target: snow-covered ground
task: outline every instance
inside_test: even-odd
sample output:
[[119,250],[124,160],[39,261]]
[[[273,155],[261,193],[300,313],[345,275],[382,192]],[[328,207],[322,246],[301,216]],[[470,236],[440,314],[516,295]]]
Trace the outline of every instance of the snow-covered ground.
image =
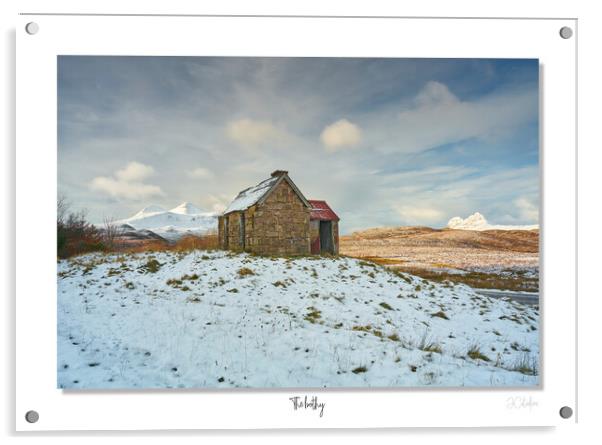
[[272,258],[222,252],[191,251],[119,255],[92,254],[58,262],[58,388],[270,387],[296,387],[530,386],[539,384],[539,311],[518,303],[479,295],[466,285],[437,284],[352,258]]
[[162,237],[168,240],[174,241],[186,235],[201,235],[211,231],[217,231],[217,214],[203,211],[190,203],[185,202],[170,210],[166,210],[159,206],[153,205],[146,207],[131,217],[114,222],[117,224],[126,224],[137,230],[149,230]]
[[500,225],[490,224],[484,216],[480,212],[476,212],[466,218],[454,217],[448,221],[447,228],[459,230],[475,230],[479,231],[490,230],[534,230],[539,228],[538,224],[532,225]]

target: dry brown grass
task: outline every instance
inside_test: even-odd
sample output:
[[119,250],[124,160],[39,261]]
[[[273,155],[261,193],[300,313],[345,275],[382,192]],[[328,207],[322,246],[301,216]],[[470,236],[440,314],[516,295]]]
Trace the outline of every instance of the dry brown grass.
[[481,266],[538,266],[539,234],[538,230],[526,231],[506,231],[496,230],[486,231],[440,230],[417,227],[371,229],[340,237],[340,254],[365,259],[387,266],[396,265],[414,267],[426,266],[431,267],[450,267],[459,268]]
[[254,271],[252,269],[245,267],[238,269],[237,273],[239,277],[243,277],[251,275],[255,275]]
[[[519,272],[506,274],[494,273],[501,270],[537,270],[539,263],[539,231],[503,230],[474,231],[443,229],[435,229],[424,227],[397,227],[395,228],[374,228],[340,237],[340,251],[342,255],[353,257],[389,268],[397,271],[410,273],[426,279],[440,282],[447,281],[466,284],[472,287],[524,291],[537,291],[539,286],[538,276],[521,275]],[[476,269],[491,269],[492,273],[470,272]],[[469,272],[455,275],[451,269],[457,269]]]
[[176,242],[172,250],[180,251],[199,250],[210,250],[218,248],[218,238],[217,234],[209,234],[201,236],[191,235],[183,237]]
[[183,252],[195,250],[210,250],[217,249],[218,245],[218,239],[217,234],[209,234],[205,235],[188,235],[181,238],[174,243],[170,243],[166,241],[154,240],[142,240],[134,242],[123,243],[121,244],[117,243],[112,251],[117,252],[135,253],[146,252],[173,251]]
[[[398,227],[396,228],[380,228],[370,229],[341,237],[341,250],[345,246],[351,248],[358,244],[364,244],[368,246],[375,246],[374,241],[379,241],[381,245],[399,244],[409,247],[448,247],[473,248],[491,250],[505,250],[515,252],[537,253],[539,249],[539,230],[494,230],[478,231],[443,229],[435,229],[424,227]],[[379,253],[374,256],[384,256]]]
[[375,256],[363,256],[362,259],[365,260],[373,262],[380,265],[397,265],[404,262],[401,260],[393,258],[386,258]]
[[422,278],[430,281],[441,282],[450,282],[460,284],[464,284],[477,289],[502,289],[512,291],[537,292],[539,289],[539,282],[538,278],[532,277],[525,277],[518,275],[501,275],[497,273],[475,272],[468,272],[461,274],[450,273],[443,271],[423,269],[424,268],[406,268],[402,267],[396,269]]
[[142,240],[142,241],[123,243],[115,245],[113,252],[135,253],[148,252],[155,252],[169,250],[170,246],[166,241],[150,240]]

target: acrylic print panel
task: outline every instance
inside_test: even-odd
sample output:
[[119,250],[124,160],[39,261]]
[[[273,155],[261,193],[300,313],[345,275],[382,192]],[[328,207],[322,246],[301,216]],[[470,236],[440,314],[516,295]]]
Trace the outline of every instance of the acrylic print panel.
[[[18,198],[18,234],[17,279],[22,292],[17,299],[17,412],[39,411],[40,421],[31,425],[17,415],[18,429],[104,429],[400,426],[465,425],[548,425],[560,422],[559,408],[574,405],[574,278],[572,241],[574,194],[574,42],[560,38],[558,29],[575,23],[559,20],[543,21],[455,20],[297,19],[182,17],[52,17],[37,17],[39,34],[19,36]],[[323,414],[293,404],[307,396],[325,404]],[[26,252],[39,251],[40,273],[32,281]],[[446,49],[432,39],[434,28],[450,37]],[[228,38],[246,30],[245,48]],[[394,43],[411,38],[418,43],[407,49]],[[301,32],[310,21],[315,32],[310,39]],[[345,44],[327,38],[336,27]]]
[[57,380],[59,389],[158,388],[501,387],[536,386],[540,383],[539,344],[539,214],[538,61],[534,59],[420,59],[58,56],[58,295]]

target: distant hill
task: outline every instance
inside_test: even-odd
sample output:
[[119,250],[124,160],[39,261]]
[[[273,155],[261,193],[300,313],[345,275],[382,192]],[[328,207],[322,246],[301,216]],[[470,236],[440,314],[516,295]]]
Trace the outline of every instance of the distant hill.
[[357,257],[370,257],[387,259],[390,264],[397,264],[408,267],[431,268],[435,267],[469,269],[517,267],[537,267],[539,263],[539,230],[472,230],[436,229],[425,227],[396,227],[392,228],[375,228],[357,232],[340,238],[340,250],[341,254]]
[[352,233],[352,234],[341,238],[349,248],[356,246],[375,248],[382,246],[388,249],[397,246],[421,246],[455,248],[474,248],[492,250],[500,250],[537,253],[539,249],[539,230],[471,230],[437,229],[425,227],[398,227],[394,228],[374,228]]

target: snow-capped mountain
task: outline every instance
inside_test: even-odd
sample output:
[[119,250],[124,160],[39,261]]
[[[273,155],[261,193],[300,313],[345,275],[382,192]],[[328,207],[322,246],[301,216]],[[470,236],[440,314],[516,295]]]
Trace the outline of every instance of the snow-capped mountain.
[[200,209],[192,204],[188,202],[183,202],[183,203],[172,209],[168,212],[175,213],[185,215],[197,215],[205,213]]
[[141,210],[129,219],[140,219],[154,214],[166,212],[166,209],[163,208],[157,205],[150,205]]
[[152,205],[146,207],[131,217],[117,221],[116,223],[130,226],[137,230],[149,230],[162,237],[168,240],[176,240],[181,237],[189,234],[198,235],[217,230],[217,214],[209,212],[205,212],[187,201],[170,210],[166,210],[160,206]]
[[538,229],[540,225],[495,225],[489,224],[485,217],[478,212],[476,212],[464,219],[460,217],[453,217],[448,221],[447,228],[461,230],[473,230],[477,231],[492,230],[531,230]]

